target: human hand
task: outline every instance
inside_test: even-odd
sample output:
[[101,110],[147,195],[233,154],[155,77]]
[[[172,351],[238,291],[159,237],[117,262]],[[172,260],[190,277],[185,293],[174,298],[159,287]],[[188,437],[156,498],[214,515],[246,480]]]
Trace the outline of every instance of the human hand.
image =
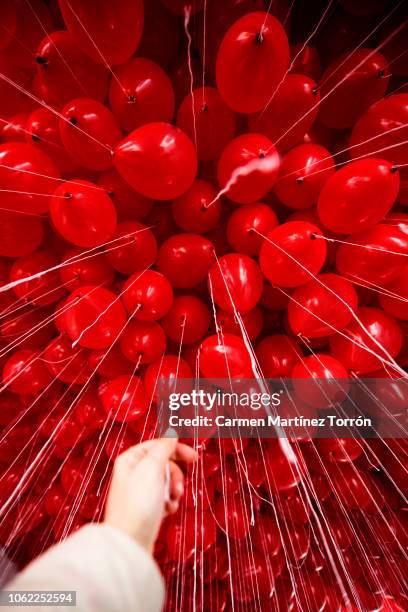
[[[175,461],[194,462],[198,456],[191,447],[178,442],[177,438],[164,438],[148,441],[128,449],[116,459],[106,505],[105,514],[105,522],[115,527],[133,538],[151,554],[160,528],[161,522],[165,515],[176,512],[184,489],[184,478],[183,473]],[[166,466],[169,465],[170,483],[170,501],[165,501]]]

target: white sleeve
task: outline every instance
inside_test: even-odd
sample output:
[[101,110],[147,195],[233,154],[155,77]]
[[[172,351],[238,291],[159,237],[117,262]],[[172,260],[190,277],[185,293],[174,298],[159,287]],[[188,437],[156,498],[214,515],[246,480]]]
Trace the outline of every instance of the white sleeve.
[[[32,612],[39,610],[50,612],[136,612],[158,612],[162,609],[164,597],[164,584],[159,569],[151,556],[130,538],[115,528],[104,524],[86,525],[61,543],[54,546],[27,566],[11,583],[2,588],[6,590],[69,590],[76,591],[76,607],[29,607]],[[16,612],[20,610],[26,612],[27,608],[18,606],[9,609]]]

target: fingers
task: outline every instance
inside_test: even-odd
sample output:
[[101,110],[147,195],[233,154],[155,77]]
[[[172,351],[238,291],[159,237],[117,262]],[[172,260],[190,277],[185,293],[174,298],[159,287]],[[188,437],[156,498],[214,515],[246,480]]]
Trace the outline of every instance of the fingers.
[[193,448],[185,444],[178,442],[177,438],[162,438],[150,440],[129,448],[120,455],[118,457],[115,462],[115,467],[121,467],[132,468],[136,466],[140,461],[148,456],[152,459],[159,465],[164,466],[170,458],[175,460],[182,461],[189,463],[194,462],[197,458],[197,453]]
[[179,506],[179,503],[184,491],[184,476],[182,471],[178,465],[172,461],[169,462],[170,472],[170,500],[166,504],[166,512],[169,514],[176,512]]
[[197,460],[198,455],[196,451],[192,447],[182,443],[178,443],[175,450],[174,454],[171,459],[173,459],[186,462],[191,463]]

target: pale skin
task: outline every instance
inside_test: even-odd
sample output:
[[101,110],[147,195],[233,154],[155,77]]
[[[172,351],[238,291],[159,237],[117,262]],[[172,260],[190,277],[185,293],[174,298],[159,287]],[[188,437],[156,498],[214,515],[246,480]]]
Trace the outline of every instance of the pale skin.
[[[106,505],[104,521],[132,538],[148,552],[152,553],[154,544],[164,517],[177,511],[184,489],[184,476],[180,467],[176,462],[192,463],[196,460],[197,454],[193,448],[178,442],[177,438],[165,438],[148,441],[128,449],[116,459]],[[169,476],[169,499],[166,499],[166,471]]]

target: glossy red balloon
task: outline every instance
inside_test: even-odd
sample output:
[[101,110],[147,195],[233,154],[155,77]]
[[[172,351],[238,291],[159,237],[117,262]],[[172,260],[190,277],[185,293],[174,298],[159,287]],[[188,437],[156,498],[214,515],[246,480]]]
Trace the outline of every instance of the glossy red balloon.
[[53,377],[46,367],[44,361],[40,359],[38,351],[22,350],[18,350],[6,361],[3,371],[3,383],[16,393],[33,395],[45,388],[51,381]]
[[194,181],[197,169],[197,160],[194,146],[187,136],[178,128],[166,123],[151,123],[138,128],[130,133],[115,149],[114,163],[116,168],[123,177],[132,187],[145,196],[159,200],[175,199],[188,190]]
[[331,231],[344,234],[357,232],[367,229],[382,219],[391,208],[396,200],[400,183],[398,172],[395,172],[391,163],[381,159],[364,159],[351,162],[331,176],[324,186],[320,194],[318,202],[318,214],[323,224]]
[[161,325],[154,321],[140,321],[132,320],[126,327],[121,336],[120,341],[120,346],[123,353],[131,362],[143,364],[153,362],[165,353],[166,345],[166,337]]
[[246,255],[236,253],[233,253],[222,256],[211,268],[208,276],[208,285],[209,291],[217,305],[226,311],[232,313],[236,311],[239,313],[245,313],[253,309],[259,301],[261,297],[263,289],[263,280],[261,272],[254,260]]
[[143,272],[135,272],[125,283],[122,300],[128,313],[136,319],[144,321],[152,321],[160,319],[169,311],[173,302],[173,290],[167,278],[162,274],[156,271],[147,270]]
[[192,344],[202,339],[209,330],[210,322],[210,312],[208,307],[203,301],[192,295],[183,295],[175,297],[171,308],[165,316],[162,321],[163,328],[169,338],[175,342],[185,344]]
[[314,237],[322,234],[317,227],[309,223],[298,221],[293,221],[278,226],[268,234],[260,250],[260,265],[262,271],[271,284],[283,287],[294,287],[304,284],[320,271],[325,261],[327,252],[325,240]]
[[27,122],[30,116],[30,112],[22,112],[14,115],[8,118],[0,128],[0,133],[2,142],[26,142],[27,138]]
[[118,5],[112,0],[102,0],[96,4],[77,0],[57,0],[66,25],[83,51],[96,61],[109,66],[122,63],[134,54],[140,42],[142,34],[144,13],[142,0],[124,0]]
[[[408,162],[408,148],[406,142],[408,138],[408,93],[400,93],[385,97],[374,104],[360,117],[353,128],[350,139],[350,146],[349,150],[352,158],[358,158],[362,156],[370,156],[375,155],[387,160],[396,165],[401,164],[405,166]],[[400,186],[399,199],[403,204],[408,204],[408,172],[406,166],[399,169],[401,181]]]
[[403,338],[401,328],[393,318],[376,308],[364,307],[358,309],[356,315],[361,324],[357,320],[353,320],[343,332],[347,337],[340,335],[333,336],[330,341],[331,353],[336,358],[349,370],[354,372],[358,375],[369,373],[381,368],[382,360],[389,362],[391,358],[396,357],[402,346]]
[[111,111],[105,106],[96,100],[88,98],[76,98],[68,103],[63,109],[59,125],[61,139],[68,153],[83,167],[98,171],[105,170],[111,167],[113,162],[113,149],[122,137],[121,131]]
[[226,194],[228,198],[240,204],[245,204],[258,201],[269,192],[276,180],[279,169],[279,157],[272,142],[264,136],[254,133],[249,133],[239,136],[227,144],[219,158],[217,171],[219,184],[222,189],[226,189]]
[[223,334],[220,338],[216,335],[207,337],[200,345],[200,350],[199,365],[202,375],[207,378],[219,378],[223,379],[238,378],[249,378],[253,377],[252,365],[248,351],[241,337],[230,334]]
[[134,376],[121,376],[109,382],[109,383],[101,398],[103,406],[106,412],[113,420],[121,422],[128,422],[133,421],[141,417],[148,410],[148,400],[142,380],[138,377]]
[[177,234],[165,241],[162,245],[159,250],[157,261],[157,267],[167,278],[174,288],[192,288],[207,278],[208,272],[215,260],[213,245],[209,240],[199,235],[193,234]]
[[48,211],[50,205],[51,195],[58,185],[59,172],[52,159],[34,146],[30,144],[14,142],[0,144],[0,187],[3,191],[0,195],[0,207],[6,211],[16,211],[27,213],[40,214]]
[[94,286],[82,286],[74,291],[65,303],[64,310],[61,316],[62,325],[71,340],[86,348],[97,349],[107,348],[114,343],[124,327],[126,319],[125,311],[118,297],[112,292],[102,287]]
[[273,492],[289,491],[295,488],[300,483],[305,468],[303,467],[301,462],[294,451],[290,454],[283,450],[281,443],[277,440],[270,440],[265,450],[266,474],[266,478],[268,489]]
[[150,199],[138,193],[126,182],[123,179],[116,170],[111,170],[101,174],[98,181],[98,185],[104,189],[114,203],[119,220],[131,220],[141,221],[150,213],[153,207],[153,201]]
[[217,191],[209,182],[202,180],[195,180],[190,189],[180,197],[173,201],[172,206],[172,213],[175,221],[180,228],[186,232],[201,234],[208,232],[216,227],[221,214],[221,199],[216,199]]
[[272,209],[266,204],[262,203],[256,203],[239,207],[230,215],[227,226],[227,238],[229,243],[234,250],[252,256],[258,255],[264,239],[252,230],[256,230],[265,236],[267,234],[278,225],[278,220],[276,215]]
[[267,336],[260,341],[255,350],[256,355],[263,374],[265,378],[274,378],[289,377],[295,365],[302,357],[302,351],[295,339],[279,334]]
[[126,221],[118,224],[113,239],[112,249],[107,254],[108,260],[113,268],[123,274],[129,275],[139,270],[143,270],[149,267],[155,262],[157,255],[157,242],[152,232],[144,225],[135,221]]
[[315,279],[296,289],[293,293],[288,305],[288,320],[292,330],[295,335],[301,334],[308,338],[316,338],[330,336],[347,326],[353,318],[353,311],[356,311],[358,303],[358,296],[352,284],[346,279],[331,273],[319,274]]
[[47,346],[44,353],[44,363],[53,376],[66,383],[85,384],[89,379],[90,373],[90,369],[87,364],[87,351],[80,347],[72,348],[72,344],[67,337],[61,336],[52,340]]
[[11,348],[19,347],[25,349],[43,348],[55,333],[52,318],[48,310],[36,309],[29,307],[25,309],[20,306],[15,314],[12,309],[8,317],[2,308],[0,333],[7,346]]
[[217,159],[222,150],[233,137],[235,133],[236,125],[235,115],[222,99],[215,87],[203,87],[188,94],[181,104],[177,116],[177,125],[196,143],[197,151],[197,156],[200,161],[208,161]]
[[343,504],[348,508],[357,509],[363,509],[373,502],[373,497],[374,491],[366,474],[352,465],[345,463],[338,467],[331,475],[332,483]]
[[303,144],[292,149],[285,155],[281,163],[279,175],[274,187],[274,191],[279,200],[288,207],[296,209],[308,208],[317,203],[322,188],[335,170],[333,157],[327,149],[317,144]]
[[317,117],[320,98],[320,93],[315,82],[304,75],[296,74],[289,74],[285,79],[265,109],[249,118],[249,126],[251,131],[263,134],[269,138],[280,151],[285,151],[302,141],[303,137],[309,130]]
[[[134,364],[129,361],[124,355],[119,345],[119,342],[116,341],[116,343],[110,346],[108,352],[106,349],[98,350],[94,350],[89,353],[88,360],[89,366],[93,372],[110,379],[127,374],[133,373],[134,368]],[[121,333],[120,338],[126,330],[128,326],[126,325]]]
[[328,66],[322,75],[319,85],[321,96],[319,119],[330,128],[343,129],[353,127],[356,121],[373,103],[382,98],[387,89],[390,76],[390,69],[384,56],[379,53],[367,48],[358,48],[351,54],[347,53],[337,58]]
[[139,57],[131,60],[117,69],[116,78],[111,81],[109,96],[110,105],[114,114],[124,131],[129,132],[146,124],[156,122],[170,122],[173,117],[175,105],[173,86],[165,71],[153,61]]
[[53,160],[61,172],[68,172],[77,169],[79,164],[67,151],[62,143],[59,128],[59,120],[58,115],[46,108],[41,107],[30,114],[26,120],[25,127],[25,139],[33,144],[47,155]]
[[376,285],[382,285],[396,279],[406,268],[408,252],[408,236],[402,233],[398,227],[384,224],[379,224],[368,230],[352,236],[344,244],[340,244],[336,256],[336,265],[339,272],[353,281],[367,286]]
[[289,48],[286,35],[279,21],[262,11],[247,14],[236,21],[226,33],[219,48],[216,63],[216,78],[217,86],[221,96],[231,109],[237,112],[246,113],[257,112],[265,106],[275,91],[289,65]]
[[[345,397],[349,389],[349,385],[348,380],[349,376],[347,371],[341,362],[329,355],[321,354],[316,354],[305,357],[294,366],[291,375],[294,380],[294,389],[301,400],[308,404],[317,408],[331,408],[334,402],[342,401]],[[315,384],[309,379],[317,379]]]
[[[15,261],[10,272],[10,281],[19,283],[13,289],[17,297],[21,298],[38,306],[45,306],[61,299],[65,292],[56,269],[59,262],[52,252],[47,250],[40,250],[20,258]],[[32,276],[37,276],[29,280],[23,280]],[[38,274],[44,272],[44,274]]]
[[39,92],[39,97],[43,97],[48,104],[60,108],[74,98],[85,97],[103,101],[106,95],[108,83],[108,71],[106,67],[95,62],[83,53],[70,33],[65,31],[56,31],[44,37],[37,50],[36,58],[37,66],[37,80]]
[[78,249],[72,249],[66,253],[61,262],[63,265],[59,268],[59,272],[61,280],[69,291],[72,291],[83,285],[101,285],[110,286],[114,277],[114,272],[105,254],[86,253]]
[[56,229],[67,241],[82,247],[93,247],[103,244],[111,239],[115,231],[116,225],[116,213],[112,201],[104,191],[96,185],[84,180],[76,180],[63,183],[55,190],[50,206],[51,219]]

